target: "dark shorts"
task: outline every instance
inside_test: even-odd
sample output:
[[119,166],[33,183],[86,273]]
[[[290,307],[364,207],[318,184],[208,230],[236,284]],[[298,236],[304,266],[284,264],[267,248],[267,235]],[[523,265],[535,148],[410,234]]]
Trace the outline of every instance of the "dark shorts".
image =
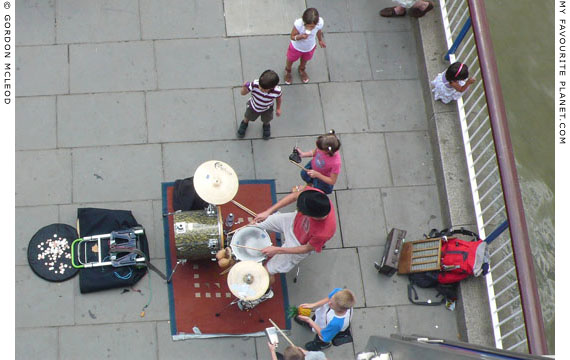
[[[300,174],[302,179],[307,183],[312,185],[312,187],[322,190],[325,194],[329,194],[333,192],[334,186],[326,183],[316,178],[311,178],[305,170],[301,170]],[[305,169],[309,170],[312,169],[311,161],[310,161],[306,164]]]
[[265,124],[269,123],[273,118],[273,105],[267,110],[263,112],[257,112],[253,110],[251,106],[249,100],[246,104],[246,110],[244,116],[248,121],[255,121],[260,115],[261,117],[261,121]]

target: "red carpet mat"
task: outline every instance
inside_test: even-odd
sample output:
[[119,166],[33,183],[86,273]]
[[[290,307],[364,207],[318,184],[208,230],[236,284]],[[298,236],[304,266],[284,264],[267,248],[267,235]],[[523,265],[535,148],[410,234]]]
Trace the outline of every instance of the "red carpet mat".
[[[235,298],[228,289],[227,274],[219,275],[223,270],[213,261],[207,259],[198,261],[192,260],[179,265],[168,286],[170,307],[171,329],[174,340],[190,338],[249,335],[253,334],[262,335],[264,329],[273,325],[267,319],[271,318],[281,329],[290,329],[290,321],[285,315],[288,304],[287,288],[284,275],[278,277],[272,288],[275,294],[273,298],[263,302],[250,311],[240,311],[236,304],[228,306]],[[275,186],[273,180],[246,180],[241,182],[235,200],[256,213],[265,210],[275,202]],[[173,216],[165,216],[164,222],[166,265],[167,277],[171,274],[177,260],[173,223]],[[252,216],[232,203],[221,205],[222,220],[231,212],[234,214],[234,222],[244,221],[240,224],[234,225],[233,229],[245,225]],[[174,183],[162,183],[163,203],[163,214],[173,212],[172,201]],[[276,244],[275,234],[270,234],[272,242]]]

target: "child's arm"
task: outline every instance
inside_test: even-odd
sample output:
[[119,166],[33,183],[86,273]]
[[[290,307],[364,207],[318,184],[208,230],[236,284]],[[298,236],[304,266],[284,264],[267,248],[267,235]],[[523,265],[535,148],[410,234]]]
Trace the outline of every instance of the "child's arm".
[[318,30],[317,35],[318,41],[321,48],[326,48],[326,45],[324,41],[324,35],[321,30]]
[[316,147],[314,150],[306,152],[303,152],[300,148],[296,147],[296,148],[299,153],[299,155],[301,158],[306,157],[312,157],[314,156],[316,152]]
[[274,360],[278,360],[275,350],[275,345],[269,342],[267,343],[270,350],[271,355],[271,359]]
[[325,176],[317,171],[313,170],[307,170],[307,174],[312,178],[317,178],[322,181],[330,185],[335,185],[338,177],[338,174],[334,173],[331,173],[330,177]]
[[[318,325],[310,318],[306,316],[300,315],[299,314],[298,318],[303,321],[304,321],[310,325],[315,331],[322,340],[322,334],[321,332],[322,330],[319,325]],[[328,302],[328,297],[327,300]]]
[[325,304],[330,300],[328,299],[330,298],[326,297],[314,303],[304,303],[299,305],[299,307],[313,309],[321,306]]
[[295,41],[304,39],[308,38],[308,35],[306,34],[300,34],[296,28],[294,26],[291,33],[290,38]]
[[451,80],[450,84],[453,88],[459,92],[465,92],[469,86],[471,84],[475,82],[476,81],[472,78],[469,78],[462,87],[459,83],[460,82],[452,81]]
[[249,93],[249,90],[250,82],[247,82],[243,84],[241,90],[241,95],[245,95]]
[[282,96],[279,96],[276,100],[276,116],[280,116],[281,114],[281,108],[282,100]]

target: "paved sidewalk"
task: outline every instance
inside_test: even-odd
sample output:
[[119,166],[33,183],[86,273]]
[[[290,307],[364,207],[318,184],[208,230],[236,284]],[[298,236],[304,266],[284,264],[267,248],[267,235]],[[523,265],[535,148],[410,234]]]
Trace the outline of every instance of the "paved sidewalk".
[[[407,240],[418,239],[432,228],[442,228],[443,224],[422,90],[424,79],[420,79],[411,17],[388,19],[378,17],[378,10],[393,3],[389,0],[114,0],[21,0],[16,3],[17,40],[16,161],[16,352],[17,359],[270,359],[265,338],[230,338],[173,342],[170,336],[167,287],[156,275],[137,283],[143,294],[116,290],[80,295],[77,278],[63,283],[48,283],[32,273],[26,261],[27,242],[40,227],[57,222],[75,225],[77,208],[86,206],[130,210],[147,231],[153,263],[165,270],[160,183],[192,176],[199,163],[214,159],[228,162],[242,179],[275,179],[279,198],[300,182],[298,170],[286,159],[296,144],[304,150],[311,149],[317,136],[335,128],[342,142],[343,169],[332,196],[337,208],[338,232],[323,252],[303,261],[298,283],[288,277],[290,301],[295,304],[322,298],[334,287],[349,287],[358,297],[352,325],[354,343],[326,350],[329,359],[353,359],[356,352],[363,351],[370,335],[425,334],[457,340],[456,314],[442,307],[418,307],[408,303],[405,277],[378,275],[372,264],[380,258],[388,231],[393,227],[408,230]],[[244,113],[247,97],[239,95],[241,83],[255,79],[267,68],[275,69],[282,78],[291,23],[308,7],[316,7],[324,19],[326,49],[318,48],[307,68],[311,81],[302,85],[295,67],[293,85],[283,85],[283,114],[272,121],[272,139],[262,141],[260,121],[250,124],[245,139],[237,140],[235,133]],[[312,339],[312,334],[294,323],[291,337],[299,346]],[[138,315],[152,291],[152,302],[143,319]],[[435,10],[419,21],[440,15]]]

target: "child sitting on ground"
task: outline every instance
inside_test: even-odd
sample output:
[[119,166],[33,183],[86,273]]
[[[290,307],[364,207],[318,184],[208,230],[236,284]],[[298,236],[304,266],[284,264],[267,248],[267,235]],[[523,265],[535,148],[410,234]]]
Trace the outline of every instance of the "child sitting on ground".
[[316,335],[314,340],[306,344],[305,348],[310,351],[317,351],[331,347],[331,342],[340,332],[344,332],[349,328],[355,302],[355,296],[353,292],[347,289],[335,288],[328,296],[328,297],[314,303],[306,303],[298,306],[305,308],[315,309],[314,320],[306,316],[298,315],[293,319],[301,325],[311,329]]
[[279,77],[273,70],[267,70],[262,73],[260,77],[252,82],[247,82],[242,86],[241,95],[245,95],[251,91],[251,96],[246,105],[246,111],[244,117],[238,129],[237,134],[238,138],[243,138],[247,129],[249,121],[255,121],[260,115],[263,125],[263,130],[262,135],[265,140],[269,139],[270,135],[270,122],[273,118],[273,103],[276,102],[276,108],[275,112],[277,116],[281,116],[281,89],[278,85],[279,81]]
[[471,84],[475,81],[473,78],[469,78],[468,66],[460,62],[455,62],[449,66],[447,70],[437,75],[435,79],[430,83],[433,87],[432,90],[435,100],[440,100],[446,104],[452,101],[459,99]]
[[313,187],[321,190],[326,194],[330,194],[332,191],[340,173],[342,161],[338,151],[341,145],[340,140],[336,137],[334,129],[327,134],[321,135],[317,138],[315,150],[304,152],[299,148],[296,148],[300,157],[312,157],[312,160],[304,168],[308,170],[301,170],[301,177],[305,182]]

